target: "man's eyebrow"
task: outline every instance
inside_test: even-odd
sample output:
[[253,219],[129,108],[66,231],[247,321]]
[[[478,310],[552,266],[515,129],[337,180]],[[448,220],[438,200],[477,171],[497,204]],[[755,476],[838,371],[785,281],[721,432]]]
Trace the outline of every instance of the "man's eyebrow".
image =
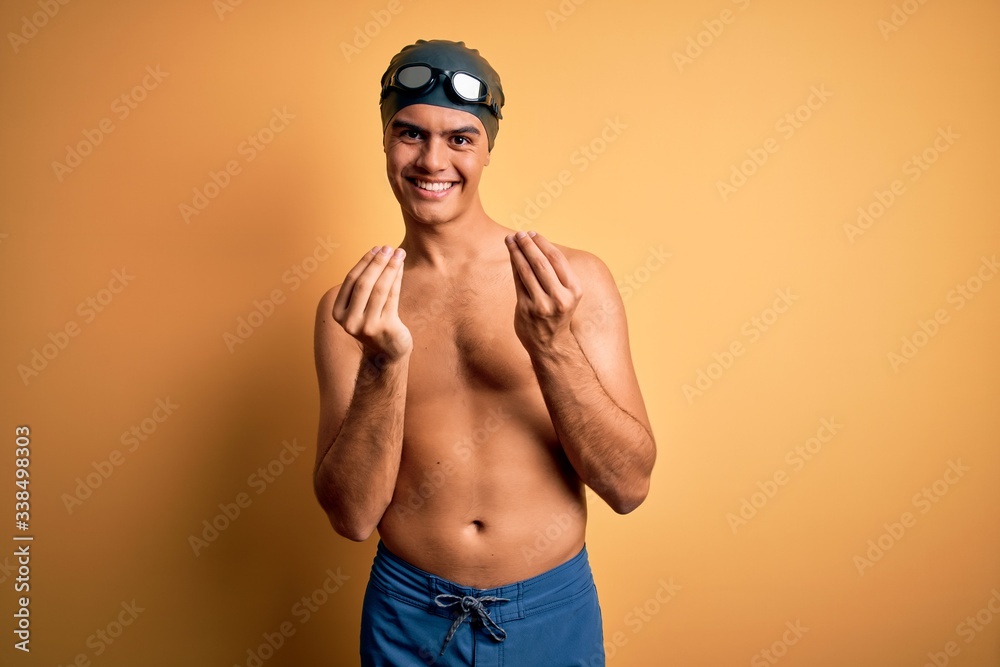
[[[404,121],[398,120],[392,121],[392,128],[396,131],[404,129],[423,134],[427,133],[426,129],[418,125]],[[477,127],[469,125],[442,132],[442,135],[450,135],[465,134],[480,135],[481,133]]]
[[415,124],[397,120],[392,121],[392,126],[394,130],[408,129],[420,133],[426,133],[425,129]]

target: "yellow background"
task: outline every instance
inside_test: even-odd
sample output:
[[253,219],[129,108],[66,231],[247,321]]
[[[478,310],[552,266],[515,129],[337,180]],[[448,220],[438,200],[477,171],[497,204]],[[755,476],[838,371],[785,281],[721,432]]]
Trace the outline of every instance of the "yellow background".
[[[1000,619],[986,605],[1000,585],[1000,354],[1000,280],[990,280],[960,309],[954,293],[1000,252],[997,197],[1000,6],[987,0],[814,2],[705,0],[472,3],[417,0],[351,3],[245,0],[222,12],[209,0],[165,3],[70,1],[16,49],[10,40],[41,9],[37,1],[3,2],[0,251],[4,452],[0,464],[6,540],[13,535],[14,426],[31,426],[32,653],[13,651],[13,546],[0,552],[3,665],[69,665],[81,653],[95,665],[239,665],[287,620],[296,630],[264,665],[355,665],[361,600],[376,540],[356,545],[334,535],[311,492],[317,403],[311,340],[315,304],[368,247],[403,237],[398,209],[385,180],[377,101],[379,77],[393,52],[418,38],[463,39],[484,54],[502,75],[508,102],[482,192],[487,212],[512,228],[520,215],[553,240],[601,255],[624,287],[635,362],[660,449],[650,495],[640,510],[623,518],[594,501],[588,543],[602,604],[610,665],[771,665],[759,652],[774,649],[788,667],[924,665],[951,640],[959,650],[946,664],[968,667],[1000,664]],[[247,340],[229,349],[223,336],[276,288],[285,299]],[[189,540],[242,492],[252,503],[196,557]],[[179,212],[232,159],[241,170],[190,223]],[[293,440],[308,449],[258,494],[248,479]],[[114,129],[61,181],[52,167],[108,118]],[[305,624],[292,612],[297,602],[322,587],[328,570],[349,578]],[[71,512],[64,497],[117,450],[121,466]],[[22,379],[19,370],[72,320],[80,329],[37,375]],[[120,439],[167,398],[178,406],[133,452]],[[239,147],[268,124],[276,108],[295,116],[251,162]],[[838,423],[836,434],[798,470],[785,455],[815,436],[824,418]],[[319,238],[338,246],[296,290],[282,276],[316,250]],[[132,601],[144,610],[110,646],[88,640]],[[896,200],[859,236],[844,228],[898,180]],[[114,101],[141,84],[149,66],[168,73],[124,119]],[[718,186],[765,144],[776,150],[724,199]],[[913,497],[945,476],[951,461],[967,469],[931,503]],[[926,151],[936,161],[914,181],[906,163]],[[971,637],[959,625],[982,610],[993,621]],[[891,363],[905,337],[923,344],[907,363]],[[858,561],[880,539],[891,548],[859,573]],[[117,294],[101,291],[122,268],[135,277]],[[731,523],[745,499],[761,506],[744,526]],[[716,376],[701,396],[685,392],[701,371]],[[768,313],[780,289],[796,296],[786,313]],[[947,320],[930,337],[916,333],[941,308]],[[884,534],[906,511],[914,517],[899,539]],[[88,322],[86,298],[114,298]],[[554,198],[545,189],[566,169],[569,181]],[[950,127],[953,140],[938,155],[933,141]],[[792,645],[786,622],[809,630]],[[651,260],[653,250],[672,254],[662,267]],[[790,137],[784,116],[803,118]],[[725,353],[736,340],[744,353],[729,360]]]

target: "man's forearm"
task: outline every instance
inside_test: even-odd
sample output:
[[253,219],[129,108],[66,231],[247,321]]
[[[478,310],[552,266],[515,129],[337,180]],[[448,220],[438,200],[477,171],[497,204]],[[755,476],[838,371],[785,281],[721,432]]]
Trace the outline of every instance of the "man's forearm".
[[568,458],[582,480],[619,513],[631,512],[645,498],[655,457],[655,446],[651,432],[632,415],[617,405],[605,390],[581,347],[570,332],[544,350],[535,351],[531,355],[533,366],[557,434]]
[[317,496],[338,533],[359,541],[366,539],[376,527],[392,497],[400,464],[409,354],[395,361],[363,357],[351,402],[340,430],[316,468],[314,482]]

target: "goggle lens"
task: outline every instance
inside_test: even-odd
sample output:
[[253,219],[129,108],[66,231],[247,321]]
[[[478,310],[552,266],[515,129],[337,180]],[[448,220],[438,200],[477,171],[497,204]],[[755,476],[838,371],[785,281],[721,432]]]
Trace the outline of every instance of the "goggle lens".
[[409,89],[418,89],[423,87],[431,80],[432,74],[431,68],[423,65],[413,65],[399,70],[396,77],[398,83],[402,86]]
[[486,93],[486,87],[484,83],[478,79],[466,73],[460,72],[452,75],[452,86],[456,93],[465,100],[475,102],[485,99]]

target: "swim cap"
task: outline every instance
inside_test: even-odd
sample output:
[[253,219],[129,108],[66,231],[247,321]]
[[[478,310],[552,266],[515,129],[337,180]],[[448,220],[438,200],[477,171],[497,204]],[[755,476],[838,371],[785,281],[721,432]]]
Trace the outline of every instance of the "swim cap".
[[[401,109],[414,104],[426,104],[455,109],[473,114],[480,119],[487,133],[490,151],[492,150],[501,117],[500,109],[505,102],[499,75],[475,49],[469,49],[464,43],[445,40],[418,40],[415,44],[407,46],[392,58],[388,68],[381,78],[382,89],[380,103],[383,133],[394,115]],[[433,81],[423,88],[411,92],[391,84],[394,76],[401,67],[413,64],[422,64],[451,73],[465,72],[485,83],[484,102],[467,101],[457,92],[454,79],[439,72],[434,72]]]

